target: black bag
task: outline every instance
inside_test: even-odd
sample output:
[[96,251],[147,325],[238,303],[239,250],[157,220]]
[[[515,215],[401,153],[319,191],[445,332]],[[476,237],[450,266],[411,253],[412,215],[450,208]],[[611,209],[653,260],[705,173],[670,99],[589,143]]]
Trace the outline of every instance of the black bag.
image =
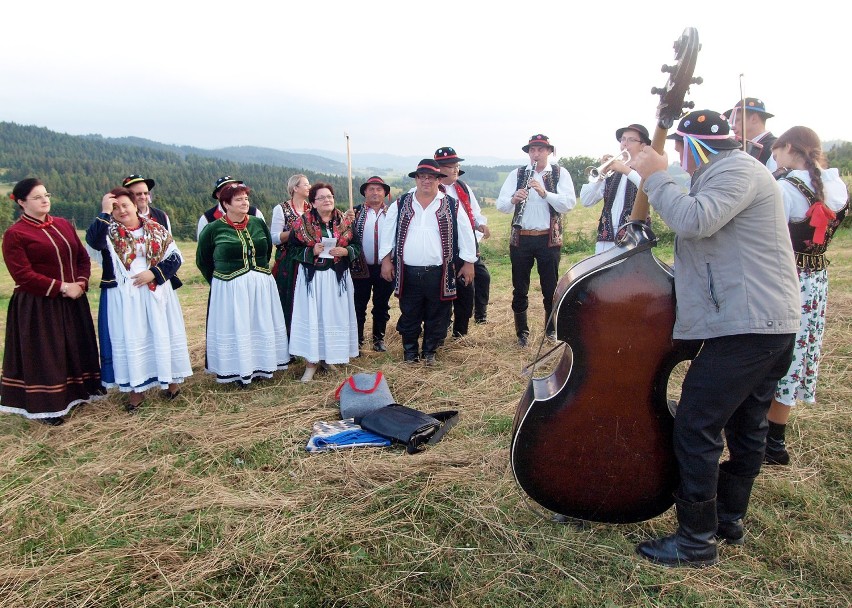
[[457,411],[449,411],[427,414],[411,408],[397,404],[393,404],[368,413],[361,419],[361,427],[398,443],[404,444],[408,453],[413,454],[425,449],[426,445],[432,445],[438,442],[448,430],[454,426],[458,420],[459,415]]

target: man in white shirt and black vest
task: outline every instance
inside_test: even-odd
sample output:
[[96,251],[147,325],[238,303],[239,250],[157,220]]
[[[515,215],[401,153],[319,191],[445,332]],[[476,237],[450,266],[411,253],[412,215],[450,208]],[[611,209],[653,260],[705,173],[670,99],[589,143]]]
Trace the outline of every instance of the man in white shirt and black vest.
[[[601,166],[610,160],[606,172],[612,171],[612,175],[583,185],[580,194],[580,200],[584,207],[591,207],[603,199],[604,203],[599,222],[597,232],[595,254],[601,253],[613,247],[623,234],[619,229],[630,218],[641,178],[631,166],[629,161],[613,160],[607,155],[600,160]],[[651,143],[647,128],[640,124],[632,124],[616,131],[616,139],[619,143],[621,152],[627,151],[631,159],[636,158],[643,148]]]
[[358,330],[359,348],[364,342],[364,331],[367,307],[372,296],[372,339],[374,351],[383,352],[387,350],[384,339],[389,316],[389,301],[393,291],[393,283],[382,278],[381,271],[382,259],[379,255],[382,233],[386,230],[387,210],[388,206],[385,202],[390,193],[390,187],[378,176],[373,176],[360,186],[360,192],[366,201],[354,208],[355,217],[353,229],[362,247],[360,256],[352,262],[350,272],[354,287],[354,301]]
[[[197,238],[200,237],[201,232],[208,224],[221,217],[224,216],[225,212],[221,204],[218,202],[215,206],[207,210],[199,219],[197,226]],[[230,176],[224,176],[217,179],[211,198],[218,201],[218,194],[226,185],[234,183],[243,185],[244,181],[235,179]],[[253,215],[264,221],[266,221],[261,211],[253,205],[249,207],[248,215]]]
[[490,236],[487,224],[487,219],[483,214],[475,195],[468,185],[458,178],[466,172],[460,169],[460,162],[465,160],[459,157],[453,148],[448,146],[437,149],[433,157],[447,177],[441,179],[440,189],[458,201],[464,209],[474,228],[477,245],[477,259],[474,265],[474,283],[457,286],[457,297],[453,304],[453,323],[452,336],[461,337],[467,334],[471,316],[475,317],[475,322],[479,324],[486,323],[488,302],[490,297],[490,275],[479,254],[479,241]]
[[529,284],[532,267],[536,263],[542,294],[547,338],[555,339],[555,324],[550,322],[553,296],[558,280],[563,239],[562,214],[571,210],[577,202],[572,179],[568,171],[555,164],[548,164],[548,157],[556,150],[543,133],[532,136],[522,150],[529,154],[530,164],[514,169],[506,178],[495,205],[499,211],[513,214],[510,242],[510,258],[512,266],[513,297],[512,301],[518,345],[523,348],[528,345],[529,329],[527,317]]
[[[446,337],[452,304],[457,295],[457,282],[471,283],[474,278],[473,264],[476,260],[476,246],[473,228],[467,215],[456,200],[439,190],[439,179],[446,177],[435,160],[430,158],[421,160],[416,170],[408,174],[417,181],[415,191],[403,194],[387,211],[386,230],[382,233],[379,254],[382,259],[382,275],[385,280],[394,281],[395,293],[399,299],[401,315],[396,327],[402,338],[405,361],[411,363],[423,359],[427,365],[434,364],[437,349]],[[421,331],[423,335],[422,354],[418,348]]]
[[153,219],[158,223],[166,228],[169,233],[171,233],[170,221],[166,212],[150,205],[151,199],[151,192],[155,185],[155,181],[138,174],[134,174],[127,177],[122,181],[122,185],[133,193],[134,199],[139,215],[149,219]]

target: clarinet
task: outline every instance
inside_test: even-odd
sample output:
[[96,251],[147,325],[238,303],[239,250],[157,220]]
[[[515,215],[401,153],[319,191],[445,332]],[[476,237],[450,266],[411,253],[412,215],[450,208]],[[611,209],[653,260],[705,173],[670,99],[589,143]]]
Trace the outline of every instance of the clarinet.
[[[522,222],[528,197],[528,193],[526,198],[517,204],[517,211],[511,225],[519,229],[522,227]],[[533,180],[537,163],[537,162],[532,165],[532,169],[529,169],[527,178],[526,187],[528,190]]]

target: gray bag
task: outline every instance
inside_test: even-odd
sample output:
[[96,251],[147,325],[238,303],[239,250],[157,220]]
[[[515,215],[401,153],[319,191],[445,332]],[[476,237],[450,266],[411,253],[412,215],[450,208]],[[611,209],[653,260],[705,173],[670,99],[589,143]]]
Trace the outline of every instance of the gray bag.
[[340,401],[340,413],[342,419],[353,418],[356,424],[360,424],[361,418],[371,412],[394,403],[395,400],[381,371],[373,373],[358,373],[349,377],[336,389],[335,397]]

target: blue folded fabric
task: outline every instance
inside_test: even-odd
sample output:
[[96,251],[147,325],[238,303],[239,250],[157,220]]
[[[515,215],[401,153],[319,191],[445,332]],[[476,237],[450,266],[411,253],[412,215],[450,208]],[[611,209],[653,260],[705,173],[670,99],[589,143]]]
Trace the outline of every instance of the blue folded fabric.
[[332,423],[314,423],[314,433],[310,438],[305,449],[310,452],[319,452],[352,447],[385,447],[391,445],[391,441],[384,437],[363,429],[349,419],[337,422]]

